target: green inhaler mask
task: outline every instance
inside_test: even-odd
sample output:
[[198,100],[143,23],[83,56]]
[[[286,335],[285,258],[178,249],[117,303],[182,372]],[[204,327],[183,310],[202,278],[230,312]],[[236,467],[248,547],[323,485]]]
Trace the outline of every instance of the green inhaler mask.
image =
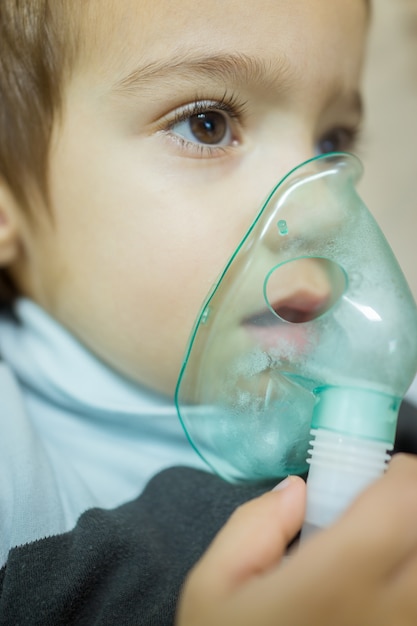
[[362,173],[361,162],[351,154],[334,153],[309,160],[290,172],[273,190],[204,303],[191,337],[177,385],[176,402],[180,420],[193,447],[214,471],[229,481],[268,483],[289,474],[303,474],[309,469],[306,526],[327,526],[367,484],[384,471],[395,436],[399,405],[417,370],[417,309],[402,272],[386,240],[354,188]]

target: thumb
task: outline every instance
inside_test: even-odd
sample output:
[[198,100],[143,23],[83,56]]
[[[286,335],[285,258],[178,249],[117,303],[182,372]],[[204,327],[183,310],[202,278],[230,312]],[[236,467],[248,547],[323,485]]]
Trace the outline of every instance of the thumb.
[[287,546],[301,528],[305,512],[305,483],[300,477],[290,476],[272,491],[250,501],[239,507],[216,537],[212,544],[195,569],[203,569],[207,584],[209,576],[212,591],[215,595],[217,590],[219,595],[227,594],[246,580],[265,571],[280,562]]

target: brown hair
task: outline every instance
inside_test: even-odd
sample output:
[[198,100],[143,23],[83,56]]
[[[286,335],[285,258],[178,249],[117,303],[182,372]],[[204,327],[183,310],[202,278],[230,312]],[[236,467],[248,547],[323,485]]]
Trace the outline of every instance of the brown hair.
[[[73,29],[69,27],[72,12],[77,8],[71,0],[0,0],[0,182],[5,183],[21,207],[30,213],[31,202],[29,189],[36,188],[47,201],[47,161],[54,117],[60,109],[64,76],[70,65],[71,53],[74,49]],[[13,286],[4,270],[0,275],[0,305],[11,299],[14,292]]]
[[67,0],[1,0],[0,5],[0,175],[20,203],[28,209],[30,204],[26,188],[28,182],[35,182],[42,192],[46,194],[46,176],[48,151],[54,114],[59,109],[64,72],[67,62],[63,43]]

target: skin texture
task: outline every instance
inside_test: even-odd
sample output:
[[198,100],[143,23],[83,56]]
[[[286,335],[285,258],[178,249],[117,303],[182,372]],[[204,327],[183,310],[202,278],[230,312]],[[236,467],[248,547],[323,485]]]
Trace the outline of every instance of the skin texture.
[[[108,11],[86,19],[83,50],[64,91],[63,112],[56,125],[51,149],[49,175],[50,211],[39,200],[35,228],[11,202],[3,204],[16,227],[15,248],[10,269],[22,292],[36,301],[102,359],[119,372],[144,385],[171,395],[173,391],[189,334],[204,297],[252,221],[269,190],[292,167],[318,153],[335,149],[350,149],[361,115],[358,96],[367,18],[364,3],[358,0],[316,1],[263,0],[255,5],[238,0],[212,2],[201,6],[189,0],[174,3],[126,1],[106,4]],[[221,140],[208,145],[191,124],[189,116],[212,109],[217,112],[214,137]]]
[[417,603],[415,589],[417,574],[417,463],[415,458],[397,455],[392,462],[386,475],[365,492],[334,526],[317,534],[292,551],[288,559],[282,562],[285,547],[299,529],[304,513],[305,486],[300,478],[292,477],[287,487],[281,491],[269,493],[240,507],[219,534],[205,555],[190,574],[183,591],[176,626],[299,626],[306,623],[315,626],[411,626],[417,623]]

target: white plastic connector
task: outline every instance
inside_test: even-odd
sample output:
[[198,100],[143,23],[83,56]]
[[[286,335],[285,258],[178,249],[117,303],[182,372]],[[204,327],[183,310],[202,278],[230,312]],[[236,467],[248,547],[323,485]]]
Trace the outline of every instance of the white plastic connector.
[[307,503],[305,521],[302,532],[302,540],[318,528],[326,527],[333,523],[365,488],[383,474],[387,466],[390,456],[387,451],[393,448],[385,442],[375,441],[345,435],[327,430],[318,429],[310,431],[314,438],[311,442],[312,447],[308,452],[312,455],[308,460],[310,467],[307,483]]

